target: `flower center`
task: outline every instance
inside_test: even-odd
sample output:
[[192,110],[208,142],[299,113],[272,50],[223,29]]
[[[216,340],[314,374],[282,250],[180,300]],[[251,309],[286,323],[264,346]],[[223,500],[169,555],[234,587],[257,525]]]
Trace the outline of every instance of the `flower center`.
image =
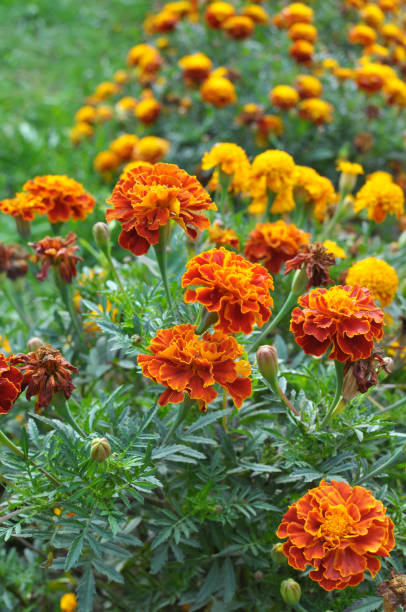
[[356,308],[355,300],[351,297],[348,294],[345,290],[333,287],[323,296],[327,304],[328,309],[334,312],[344,314],[353,313]]
[[332,508],[326,513],[324,522],[320,527],[322,535],[326,538],[329,539],[341,538],[350,533],[352,520],[344,506],[337,506]]

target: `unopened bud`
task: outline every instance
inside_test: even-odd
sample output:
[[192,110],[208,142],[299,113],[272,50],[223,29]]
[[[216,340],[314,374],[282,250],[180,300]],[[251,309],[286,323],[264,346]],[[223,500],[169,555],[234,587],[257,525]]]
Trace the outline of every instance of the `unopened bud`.
[[39,348],[45,344],[44,342],[41,338],[37,337],[33,337],[28,340],[27,345],[28,350],[31,352],[37,351]]
[[259,582],[263,580],[264,576],[263,572],[259,570],[255,572],[254,577],[257,582]]
[[93,227],[93,233],[94,239],[97,245],[101,248],[103,248],[107,246],[109,242],[110,234],[109,229],[106,223],[101,222],[97,222]]
[[283,550],[283,543],[278,543],[274,544],[271,550],[271,558],[274,563],[278,565],[288,564],[287,563],[287,558],[284,553]]
[[91,445],[90,455],[91,459],[100,463],[106,460],[111,454],[111,448],[109,443],[106,438],[96,438],[92,440]]
[[357,175],[350,173],[342,172],[339,179],[339,191],[343,194],[347,194],[352,192],[355,186],[357,179]]
[[219,514],[223,512],[223,506],[219,504],[217,504],[214,509],[217,514]]
[[295,580],[291,579],[288,579],[281,582],[280,591],[283,601],[288,605],[293,606],[297,604],[300,600],[301,596],[301,588],[299,584]]
[[306,289],[308,282],[308,277],[304,269],[298,269],[295,274],[292,281],[291,292],[293,295],[298,296],[303,295]]
[[259,370],[264,379],[272,385],[275,381],[278,370],[278,356],[277,351],[275,347],[270,345],[263,345],[258,348],[256,355]]
[[347,371],[344,375],[342,389],[342,394],[344,402],[348,402],[360,393],[358,386],[358,383],[354,375],[353,370],[352,363]]
[[141,336],[137,334],[133,334],[131,337],[131,343],[136,346],[136,345],[140,344],[141,340]]

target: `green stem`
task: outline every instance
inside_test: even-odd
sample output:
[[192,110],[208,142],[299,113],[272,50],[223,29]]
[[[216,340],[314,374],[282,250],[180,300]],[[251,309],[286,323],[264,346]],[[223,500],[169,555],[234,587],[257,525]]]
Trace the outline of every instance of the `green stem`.
[[335,411],[339,405],[342,399],[342,389],[344,373],[344,368],[345,364],[335,360],[336,379],[336,383],[335,396],[330,406],[321,423],[321,427],[326,426],[332,417]]
[[121,278],[116,268],[111,255],[111,250],[110,245],[109,245],[105,252],[105,253],[109,266],[114,278],[116,281],[121,291],[125,296],[127,295],[121,280]]
[[74,305],[71,292],[70,287],[60,276],[57,270],[55,268],[54,275],[55,283],[59,289],[61,297],[69,313],[71,320],[72,324],[76,334],[79,347],[83,347],[83,330],[76,311]]
[[226,204],[228,201],[228,190],[231,183],[233,179],[233,175],[225,174],[218,166],[219,181],[219,185],[221,186],[219,207],[220,213],[223,219],[227,210]]
[[265,211],[262,218],[262,223],[269,221],[269,217],[271,208],[276,196],[276,193],[272,193],[268,192],[267,203]]
[[169,289],[168,277],[167,272],[167,243],[168,245],[170,227],[168,222],[165,226],[161,226],[160,231],[160,238],[158,243],[154,247],[162,279],[164,286],[165,292],[168,302],[169,307],[172,308],[172,301]]
[[290,401],[283,392],[279,385],[277,381],[275,379],[275,389],[280,398],[285,405],[299,418],[300,414]]
[[406,403],[406,395],[405,397],[397,401],[388,407],[383,409],[379,414],[386,412],[399,407]]
[[7,278],[3,278],[1,284],[1,288],[7,300],[9,301],[10,305],[19,315],[23,324],[26,326],[27,330],[31,329],[33,324],[32,323],[27,316],[15,298],[12,291],[10,289]]
[[272,329],[284,318],[286,314],[290,311],[297,300],[297,295],[291,291],[282,307],[279,311],[277,315],[264,327],[261,333],[256,340],[251,346],[249,350],[249,353],[256,351],[263,342]]
[[302,606],[300,606],[302,605],[298,603],[293,606],[294,610],[297,610],[299,612],[309,612]]
[[190,408],[192,404],[192,401],[188,395],[187,395],[184,400],[180,405],[175,419],[170,429],[163,440],[163,444],[167,444],[180,424],[184,421]]
[[336,207],[335,211],[333,215],[329,221],[322,229],[320,236],[318,240],[322,242],[328,238],[330,238],[331,234],[341,215],[345,198],[348,194],[346,192],[342,192],[340,199]]

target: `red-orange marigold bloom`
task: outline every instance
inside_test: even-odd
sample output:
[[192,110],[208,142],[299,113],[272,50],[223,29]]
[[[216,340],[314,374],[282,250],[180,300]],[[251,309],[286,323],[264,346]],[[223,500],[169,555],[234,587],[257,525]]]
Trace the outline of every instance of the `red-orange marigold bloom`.
[[0,202],[0,211],[13,217],[20,217],[28,222],[34,220],[36,213],[42,215],[47,212],[46,206],[41,199],[29,193],[17,193],[15,197],[11,199],[6,199]]
[[366,569],[374,578],[380,568],[380,560],[376,557],[388,557],[395,544],[393,533],[393,522],[386,514],[386,510],[381,501],[375,499],[370,491],[360,486],[352,487],[345,483],[332,480],[331,484],[322,480],[318,487],[311,489],[287,510],[277,531],[278,538],[288,538],[283,547],[283,551],[292,567],[303,571],[309,565],[314,568],[309,575],[311,579],[318,582],[321,587],[328,591],[344,589],[348,586],[356,586],[363,580]]
[[17,368],[10,365],[10,360],[13,356],[6,358],[3,353],[0,353],[0,414],[7,414],[11,409],[13,404],[21,392],[21,383],[23,379],[23,375]]
[[220,248],[207,251],[194,257],[186,264],[187,270],[182,279],[182,287],[204,285],[196,289],[188,289],[185,294],[185,303],[200,302],[210,312],[216,312],[219,317],[214,329],[219,329],[226,333],[251,333],[255,323],[260,327],[270,318],[273,301],[269,293],[273,288],[273,281],[272,277],[263,266],[252,264],[236,253]]
[[47,175],[43,176],[38,176],[24,184],[23,189],[36,196],[42,201],[45,206],[48,217],[51,223],[62,222],[66,221],[71,217],[75,220],[86,218],[88,214],[92,212],[95,205],[95,199],[88,193],[84,189],[82,185],[73,179],[66,176],[52,175]]
[[235,14],[235,10],[233,6],[227,2],[217,1],[210,4],[207,8],[205,14],[205,18],[206,22],[211,28],[215,29],[219,29],[223,26],[224,21]]
[[223,228],[222,223],[217,221],[212,224],[208,229],[208,235],[209,241],[215,244],[218,249],[221,246],[229,246],[237,250],[239,249],[239,240],[238,236],[235,231],[229,228]]
[[28,243],[35,251],[35,258],[36,262],[41,262],[41,269],[37,277],[39,280],[43,281],[47,278],[50,267],[53,266],[58,272],[63,280],[68,283],[71,283],[73,278],[77,273],[76,266],[76,262],[83,259],[75,253],[79,247],[75,244],[76,234],[70,233],[66,238],[58,237],[46,237],[36,243]]
[[299,297],[298,304],[304,308],[295,307],[292,313],[290,329],[294,334],[296,341],[307,354],[318,356],[322,355],[331,347],[329,358],[342,362],[368,358],[374,347],[374,339],[379,341],[383,335],[383,328],[384,312],[375,304],[372,292],[365,288],[357,286],[339,285],[328,289],[322,288],[313,290],[305,296]]
[[245,246],[244,255],[251,261],[255,263],[261,262],[272,274],[278,273],[283,263],[296,255],[300,246],[309,242],[310,234],[306,233],[298,228],[293,224],[288,224],[282,220],[271,223],[259,224],[249,233],[249,240]]
[[196,326],[189,325],[179,325],[169,329],[160,329],[148,348],[152,351],[153,355],[138,355],[138,362],[145,376],[167,387],[157,402],[162,406],[168,403],[181,403],[186,392],[191,399],[198,399],[200,409],[207,410],[207,405],[217,397],[217,393],[213,386],[217,383],[228,391],[236,407],[240,408],[244,400],[251,395],[250,364],[243,360],[234,362],[235,358],[243,356],[243,347],[231,336],[227,336],[220,331],[207,332],[200,338],[195,332]]
[[228,18],[222,25],[222,29],[226,31],[229,36],[237,40],[241,40],[249,37],[252,33],[254,29],[254,24],[253,20],[249,17],[244,15],[237,15]]
[[202,230],[209,227],[209,220],[200,214],[203,210],[216,210],[216,205],[211,201],[210,197],[196,178],[174,164],[159,163],[154,166],[147,164],[141,163],[126,172],[116,185],[111,196],[107,201],[115,207],[106,211],[107,222],[116,219],[122,224],[122,229],[119,239],[119,245],[137,255],[146,254],[150,246],[158,243],[160,227],[165,226],[172,218],[194,240],[197,236],[197,230]]
[[59,350],[48,345],[43,345],[37,351],[26,354],[21,353],[9,358],[10,363],[17,366],[23,376],[21,386],[22,390],[27,389],[26,393],[27,401],[37,394],[35,411],[40,412],[42,408],[47,407],[51,403],[53,395],[59,392],[63,392],[67,400],[70,396],[75,388],[71,380],[72,372],[77,374],[78,370],[63,357]]

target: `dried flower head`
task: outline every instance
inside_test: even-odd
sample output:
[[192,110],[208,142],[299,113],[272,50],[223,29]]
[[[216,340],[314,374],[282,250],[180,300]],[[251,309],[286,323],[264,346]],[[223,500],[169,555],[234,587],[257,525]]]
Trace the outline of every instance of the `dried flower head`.
[[304,571],[309,564],[313,568],[308,577],[318,582],[321,587],[328,591],[344,589],[348,586],[355,586],[362,582],[366,569],[374,578],[380,568],[380,560],[376,557],[388,557],[395,544],[393,533],[393,523],[386,513],[386,509],[381,502],[375,499],[370,491],[360,486],[350,487],[347,483],[334,481],[330,483],[323,481],[316,487],[310,490],[287,510],[277,532],[279,538],[289,538],[285,543],[283,549],[290,565],[296,569]]
[[35,411],[39,412],[44,408],[50,405],[55,394],[61,392],[65,395],[66,399],[70,397],[75,387],[72,382],[72,373],[76,373],[79,371],[63,357],[59,350],[48,345],[43,345],[37,351],[26,354],[22,353],[17,354],[9,359],[10,363],[16,366],[23,375],[21,386],[22,390],[26,390],[26,394],[27,400],[36,395]]
[[285,275],[293,270],[297,270],[301,269],[305,270],[308,280],[306,290],[313,287],[325,286],[333,282],[329,274],[329,267],[335,264],[335,257],[319,242],[309,244],[305,244],[299,247],[297,254],[286,262],[285,269]]
[[188,289],[185,294],[185,303],[191,303],[200,302],[210,313],[217,313],[219,319],[214,328],[227,333],[241,333],[250,334],[255,323],[260,327],[270,318],[273,301],[269,293],[273,288],[273,279],[263,266],[252,264],[236,253],[221,248],[207,251],[191,259],[186,265],[187,270],[182,279],[182,287],[201,286],[195,289]]
[[395,269],[383,260],[373,257],[369,257],[356,263],[348,269],[346,283],[350,285],[359,285],[368,288],[374,294],[375,298],[381,303],[382,307],[388,306],[393,300],[399,285],[399,280]]
[[37,277],[39,280],[43,281],[47,278],[49,270],[52,266],[59,274],[64,281],[68,283],[72,282],[73,277],[77,275],[76,263],[83,260],[80,256],[76,255],[76,251],[80,248],[75,243],[76,239],[76,235],[71,232],[66,238],[58,237],[46,237],[36,243],[28,243],[35,250],[35,262],[41,262],[41,269]]
[[29,256],[28,254],[22,246],[18,244],[11,244],[7,245],[0,242],[0,273],[5,272],[7,276],[10,280],[15,280],[26,275],[28,270],[27,260]]
[[384,605],[383,610],[390,612],[395,612],[400,607],[404,610],[406,610],[406,574],[395,574],[392,570],[392,579],[381,582],[378,586],[378,595],[384,598]]
[[374,302],[373,294],[369,290],[362,287],[343,286],[339,285],[326,289],[314,289],[305,296],[299,297],[298,302],[303,309],[296,307],[292,312],[290,328],[294,335],[296,341],[307,354],[318,356],[323,354],[331,348],[328,358],[343,362],[369,358],[374,347],[374,340],[380,341],[383,336],[383,327],[384,313]]
[[22,373],[15,367],[12,364],[13,354],[6,358],[3,353],[0,353],[0,414],[7,414],[10,410],[21,392],[21,385],[23,378]]
[[244,400],[251,395],[250,366],[245,360],[233,361],[243,355],[243,349],[232,336],[227,336],[218,330],[213,333],[206,332],[201,338],[195,332],[197,327],[190,325],[179,325],[172,328],[159,330],[148,348],[153,355],[138,355],[138,362],[145,376],[165,386],[166,390],[161,395],[158,402],[161,406],[171,403],[180,403],[184,398],[185,393],[192,399],[198,400],[200,410],[207,411],[207,405],[218,396],[213,385],[218,384],[229,392],[237,408],[240,408]]
[[347,362],[345,366],[343,388],[343,399],[348,402],[358,392],[363,393],[367,392],[369,388],[378,384],[378,376],[380,371],[384,370],[388,375],[391,371],[392,359],[382,357],[382,352],[378,350],[373,350],[369,358],[365,359],[360,359],[354,362]]
[[216,210],[216,206],[211,200],[209,195],[195,177],[173,164],[158,163],[154,166],[140,163],[126,172],[116,185],[110,198],[106,201],[115,207],[106,211],[107,222],[116,219],[121,223],[122,229],[119,239],[119,245],[137,255],[141,255],[147,252],[150,246],[159,243],[159,230],[173,219],[193,240],[197,237],[197,230],[206,229],[209,225],[209,220],[200,213],[207,210]]

